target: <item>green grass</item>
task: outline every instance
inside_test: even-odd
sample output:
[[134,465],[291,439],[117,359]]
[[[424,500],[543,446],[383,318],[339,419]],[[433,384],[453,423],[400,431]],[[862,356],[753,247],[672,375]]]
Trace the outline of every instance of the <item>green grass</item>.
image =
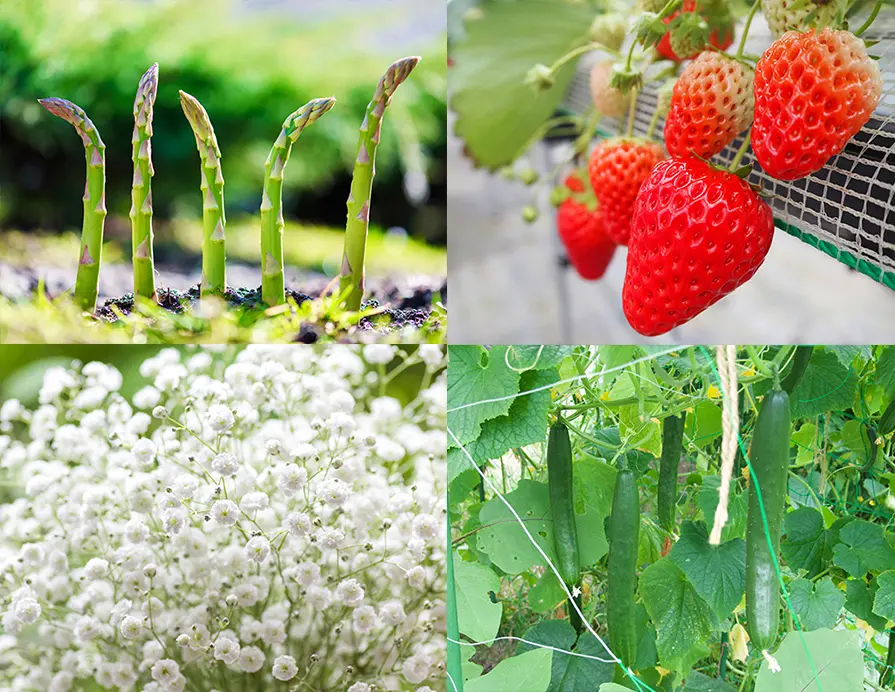
[[[394,273],[403,274],[424,274],[445,276],[447,272],[447,254],[445,249],[430,246],[414,238],[386,234],[377,229],[371,229],[367,249],[367,277]],[[343,230],[295,223],[286,223],[285,256],[288,265],[322,272],[332,276],[338,271],[344,240]],[[73,231],[57,235],[16,231],[0,233],[0,258],[13,264],[33,266],[35,256],[44,265],[75,267],[79,250],[79,235]],[[227,225],[227,258],[260,265],[260,230],[257,219],[247,217]],[[158,229],[157,244],[173,241],[185,251],[200,257],[203,230],[200,221],[179,220]],[[103,263],[129,262],[130,247],[113,238],[103,245]]]
[[388,333],[359,329],[356,324],[365,316],[377,314],[377,310],[350,312],[341,309],[338,296],[326,295],[296,306],[292,302],[267,310],[223,309],[223,303],[212,300],[204,302],[201,316],[190,314],[175,315],[152,303],[144,302],[133,312],[113,323],[90,318],[81,313],[66,294],[51,301],[41,289],[32,301],[16,303],[0,297],[0,343],[182,344],[197,343],[274,343],[295,341],[302,327],[312,327],[317,334],[319,343],[338,342],[445,343],[448,317],[442,307],[436,306],[427,323],[420,329],[405,329]]

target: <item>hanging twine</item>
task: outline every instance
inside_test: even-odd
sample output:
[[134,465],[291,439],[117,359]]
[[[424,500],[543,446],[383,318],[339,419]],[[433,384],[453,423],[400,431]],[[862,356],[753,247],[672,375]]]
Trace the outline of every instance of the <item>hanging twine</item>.
[[715,511],[714,522],[709,539],[709,543],[716,546],[720,544],[722,530],[728,520],[728,509],[729,493],[736,453],[739,428],[739,419],[737,389],[736,346],[730,345],[716,347],[716,359],[723,392],[722,427],[723,432],[722,445],[721,481],[719,491],[719,501]]

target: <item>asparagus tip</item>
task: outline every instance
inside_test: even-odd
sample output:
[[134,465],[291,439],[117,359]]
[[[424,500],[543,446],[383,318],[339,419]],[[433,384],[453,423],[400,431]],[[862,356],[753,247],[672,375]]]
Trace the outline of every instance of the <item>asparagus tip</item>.
[[400,84],[405,81],[422,59],[418,56],[410,56],[401,59],[393,63],[388,69],[381,79],[377,88],[374,100],[384,97],[389,99]]

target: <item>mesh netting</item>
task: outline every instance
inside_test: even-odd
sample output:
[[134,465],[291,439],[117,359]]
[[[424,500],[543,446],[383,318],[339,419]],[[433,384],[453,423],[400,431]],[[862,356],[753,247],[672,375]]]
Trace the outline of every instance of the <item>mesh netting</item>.
[[[806,178],[790,182],[776,180],[764,173],[749,150],[742,162],[755,167],[749,180],[774,196],[770,200],[777,227],[895,290],[895,117],[895,9],[885,8],[863,38],[880,42],[868,51],[880,57],[879,63],[884,79],[883,98],[871,119],[838,156],[833,157],[823,169]],[[592,52],[581,61],[567,94],[565,106],[573,112],[584,113],[591,107],[589,73],[593,64],[606,58]],[[656,83],[645,87],[638,100],[634,128],[635,134],[645,134],[656,107]],[[773,40],[764,19],[759,15],[754,19],[746,44],[746,54],[761,55]],[[614,136],[623,130],[623,120],[602,119],[597,133],[602,136]],[[713,159],[717,162],[730,163],[742,142],[741,137]],[[660,137],[665,121],[660,118],[656,131]],[[859,27],[863,20],[857,18],[852,24]]]

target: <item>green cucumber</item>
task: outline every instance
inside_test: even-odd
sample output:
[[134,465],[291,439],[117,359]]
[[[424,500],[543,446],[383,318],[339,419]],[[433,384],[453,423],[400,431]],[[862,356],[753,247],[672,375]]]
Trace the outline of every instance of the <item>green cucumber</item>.
[[[747,629],[752,645],[759,650],[769,650],[776,642],[779,626],[780,586],[775,568],[775,557],[779,552],[780,537],[785,508],[791,429],[791,417],[789,397],[784,390],[772,390],[765,395],[756,420],[751,445],[751,463],[753,475],[750,482],[746,541],[746,599]],[[760,493],[771,541],[770,548],[767,539],[757,489]]]
[[686,416],[685,412],[678,416],[668,416],[663,420],[662,445],[657,493],[658,509],[658,516],[660,524],[665,530],[671,532],[675,528],[676,522],[677,481],[679,464],[682,451],[683,434]]
[[895,396],[880,417],[877,429],[880,436],[885,436],[894,431],[895,429]]
[[792,366],[789,372],[781,384],[782,389],[789,394],[791,394],[801,379],[805,372],[809,363],[813,350],[814,346],[806,345],[808,346],[798,346],[795,353]]
[[634,473],[627,468],[617,472],[612,507],[607,528],[607,535],[609,546],[607,592],[607,626],[611,649],[628,668],[634,665],[637,652],[637,639],[634,612],[634,604],[640,518],[640,505],[637,484]]
[[553,531],[558,570],[565,584],[570,587],[578,584],[580,571],[577,532],[575,519],[572,474],[572,458],[570,438],[568,428],[561,422],[557,422],[550,427],[547,450],[547,463],[550,506],[553,519]]

